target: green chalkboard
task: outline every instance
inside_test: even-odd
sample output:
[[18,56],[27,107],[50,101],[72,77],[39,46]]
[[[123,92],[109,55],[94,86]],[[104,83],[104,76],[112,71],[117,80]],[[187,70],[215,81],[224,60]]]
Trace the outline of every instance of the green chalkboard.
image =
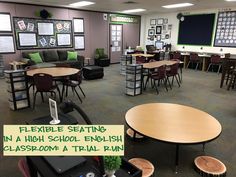
[[73,47],[72,36],[72,22],[71,20],[67,20],[45,19],[29,18],[21,17],[13,17],[13,21],[16,39],[16,43],[17,49],[21,50],[26,49],[44,49],[66,47]]

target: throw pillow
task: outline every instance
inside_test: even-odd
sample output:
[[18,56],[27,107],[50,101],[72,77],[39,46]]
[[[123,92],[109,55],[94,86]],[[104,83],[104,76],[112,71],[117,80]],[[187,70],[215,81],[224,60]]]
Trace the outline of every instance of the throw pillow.
[[38,63],[43,63],[43,61],[39,53],[39,52],[35,53],[30,53],[29,55],[32,61],[33,61],[37,64]]
[[77,60],[77,52],[73,52],[67,51],[67,60],[72,61]]

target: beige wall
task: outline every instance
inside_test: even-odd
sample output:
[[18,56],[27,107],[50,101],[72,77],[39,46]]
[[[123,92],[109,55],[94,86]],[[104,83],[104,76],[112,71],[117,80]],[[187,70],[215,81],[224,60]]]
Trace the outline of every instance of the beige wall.
[[[53,15],[53,19],[71,20],[74,18],[84,18],[85,38],[85,50],[79,50],[78,53],[84,56],[94,58],[94,53],[96,48],[105,48],[105,50],[109,55],[109,20],[103,20],[103,12],[96,12],[76,10],[64,8],[59,8],[39,6],[21,4],[7,3],[0,2],[0,12],[9,12],[11,15],[11,17],[17,16],[20,17],[28,17],[35,18],[35,11],[45,9],[49,11]],[[139,23],[137,24],[127,24],[124,32],[125,41],[134,47],[139,44]],[[7,69],[9,61],[20,60],[21,58],[21,52],[25,50],[19,50],[18,51],[16,47],[16,54],[3,54],[4,62]],[[48,50],[53,50],[52,48]]]
[[[182,50],[183,45],[178,45],[177,42],[178,36],[179,22],[176,17],[178,13],[179,12],[174,12],[176,13],[164,13],[148,15],[142,16],[142,26],[145,26],[141,28],[141,45],[145,47],[146,43],[147,43],[148,29],[150,29],[150,19],[164,18],[168,18],[168,24],[172,24],[173,26],[171,32],[171,36],[170,40],[166,40],[167,44],[168,43],[170,42],[172,45],[172,49],[175,50]],[[216,52],[216,53],[220,52],[220,49],[222,48],[224,53],[230,53],[234,55],[236,55],[236,49],[234,48],[224,47],[212,47],[214,46],[206,47],[204,46],[202,51],[205,52]],[[201,10],[193,11],[190,12],[188,11],[182,13],[191,14],[197,14],[212,13],[216,13],[216,14],[220,11],[217,9],[210,9],[206,10]],[[183,50],[190,51],[194,51],[199,52],[201,46],[191,46],[185,45],[185,49]],[[234,8],[233,8],[230,10],[236,9],[236,7]]]

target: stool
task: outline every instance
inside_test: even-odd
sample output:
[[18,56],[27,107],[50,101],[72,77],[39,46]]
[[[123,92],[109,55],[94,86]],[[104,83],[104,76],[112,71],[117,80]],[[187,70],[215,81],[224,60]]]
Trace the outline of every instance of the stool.
[[91,58],[87,57],[83,60],[87,61],[87,65],[90,65],[90,62]]
[[226,176],[226,168],[225,166],[222,162],[215,158],[208,156],[200,156],[196,158],[195,158],[194,162],[196,171],[202,176],[205,177],[205,176],[224,177]]
[[149,177],[153,175],[154,171],[155,168],[154,168],[153,164],[149,161],[145,159],[141,158],[133,158],[129,160],[129,162],[141,170],[142,170],[142,177]]
[[[126,130],[127,135],[131,138],[143,139],[144,137],[141,135],[137,133],[136,134],[135,133],[133,130],[129,128],[128,130],[127,128],[127,132]],[[134,138],[134,133],[135,135],[135,136]]]
[[103,67],[97,66],[87,66],[83,68],[83,75],[85,79],[89,80],[103,78],[104,74],[104,72]]

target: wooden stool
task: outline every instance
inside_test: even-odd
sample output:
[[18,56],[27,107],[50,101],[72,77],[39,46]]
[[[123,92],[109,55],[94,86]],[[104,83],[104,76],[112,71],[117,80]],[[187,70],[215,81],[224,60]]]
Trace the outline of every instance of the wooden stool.
[[137,133],[136,132],[135,137],[134,138],[134,133],[135,133],[132,129],[129,128],[129,130],[128,128],[126,132],[129,137],[133,138],[140,139],[145,138],[143,136]]
[[196,158],[195,158],[194,162],[196,171],[202,176],[205,177],[225,177],[226,175],[226,168],[224,164],[222,162],[215,158],[208,156],[200,156]]
[[153,164],[149,161],[145,159],[141,158],[133,158],[129,160],[130,163],[134,165],[141,170],[142,170],[142,177],[149,177],[153,175],[154,171],[155,168],[154,168]]

